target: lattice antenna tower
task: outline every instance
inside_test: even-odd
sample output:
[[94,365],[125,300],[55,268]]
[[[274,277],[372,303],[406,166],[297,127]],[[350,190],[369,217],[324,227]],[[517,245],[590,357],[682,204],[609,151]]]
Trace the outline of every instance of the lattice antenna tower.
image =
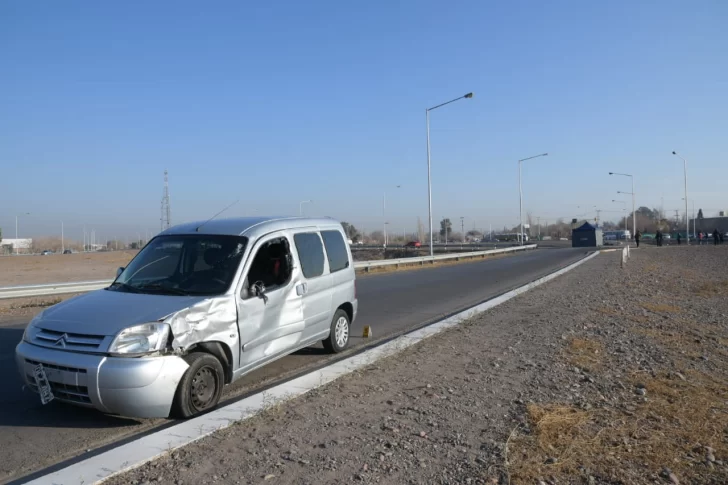
[[166,169],[164,172],[164,187],[163,194],[161,202],[161,232],[171,227],[171,210],[169,196],[168,177],[168,173]]

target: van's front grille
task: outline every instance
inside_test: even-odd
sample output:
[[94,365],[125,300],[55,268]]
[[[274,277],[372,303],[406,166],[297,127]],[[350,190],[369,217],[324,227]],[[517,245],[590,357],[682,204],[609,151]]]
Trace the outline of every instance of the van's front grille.
[[34,336],[34,342],[40,345],[62,349],[69,348],[77,350],[97,350],[105,339],[105,336],[83,334],[62,332],[53,330],[44,329],[40,328]]
[[41,363],[45,369],[51,369],[69,372],[86,374],[87,370],[85,369],[69,367],[53,364],[31,360],[26,358],[26,363],[36,366]]
[[[60,400],[74,403],[85,404],[91,404],[87,386],[78,386],[65,384],[49,381],[50,386],[54,397]],[[37,387],[34,383],[34,379],[32,375],[27,375],[27,379],[31,388],[35,392],[39,392]]]

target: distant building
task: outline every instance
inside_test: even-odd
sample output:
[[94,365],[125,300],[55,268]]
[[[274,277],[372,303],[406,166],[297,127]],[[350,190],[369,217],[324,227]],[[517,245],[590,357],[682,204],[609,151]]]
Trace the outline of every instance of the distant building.
[[695,230],[698,232],[703,232],[711,234],[716,228],[722,234],[728,233],[728,217],[722,216],[724,217],[716,217],[699,219],[695,219]]
[[32,244],[32,238],[22,239],[13,239],[3,238],[0,242],[0,247],[2,248],[2,252],[7,253],[27,253],[31,252]]

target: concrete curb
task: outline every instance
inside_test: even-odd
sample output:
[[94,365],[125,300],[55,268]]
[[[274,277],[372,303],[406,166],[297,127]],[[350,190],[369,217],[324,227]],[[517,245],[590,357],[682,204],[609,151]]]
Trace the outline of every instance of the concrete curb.
[[597,251],[582,259],[553,273],[440,321],[396,338],[379,346],[281,384],[262,392],[220,408],[202,416],[179,423],[73,464],[65,468],[40,477],[26,483],[34,485],[61,484],[67,485],[80,483],[89,484],[100,483],[114,476],[138,467],[157,458],[243,420],[256,416],[270,407],[293,399],[384,358],[395,354],[413,345],[458,325],[476,315],[486,311],[551,280],[579,266],[601,253]]

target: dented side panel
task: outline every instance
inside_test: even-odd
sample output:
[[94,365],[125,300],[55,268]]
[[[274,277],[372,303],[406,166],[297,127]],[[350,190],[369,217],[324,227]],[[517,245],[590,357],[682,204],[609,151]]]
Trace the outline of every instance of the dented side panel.
[[173,337],[172,347],[176,351],[185,351],[195,344],[202,342],[221,342],[230,348],[233,358],[233,371],[239,366],[239,339],[237,309],[234,295],[225,295],[207,299],[187,308],[168,316],[164,321],[169,323]]

